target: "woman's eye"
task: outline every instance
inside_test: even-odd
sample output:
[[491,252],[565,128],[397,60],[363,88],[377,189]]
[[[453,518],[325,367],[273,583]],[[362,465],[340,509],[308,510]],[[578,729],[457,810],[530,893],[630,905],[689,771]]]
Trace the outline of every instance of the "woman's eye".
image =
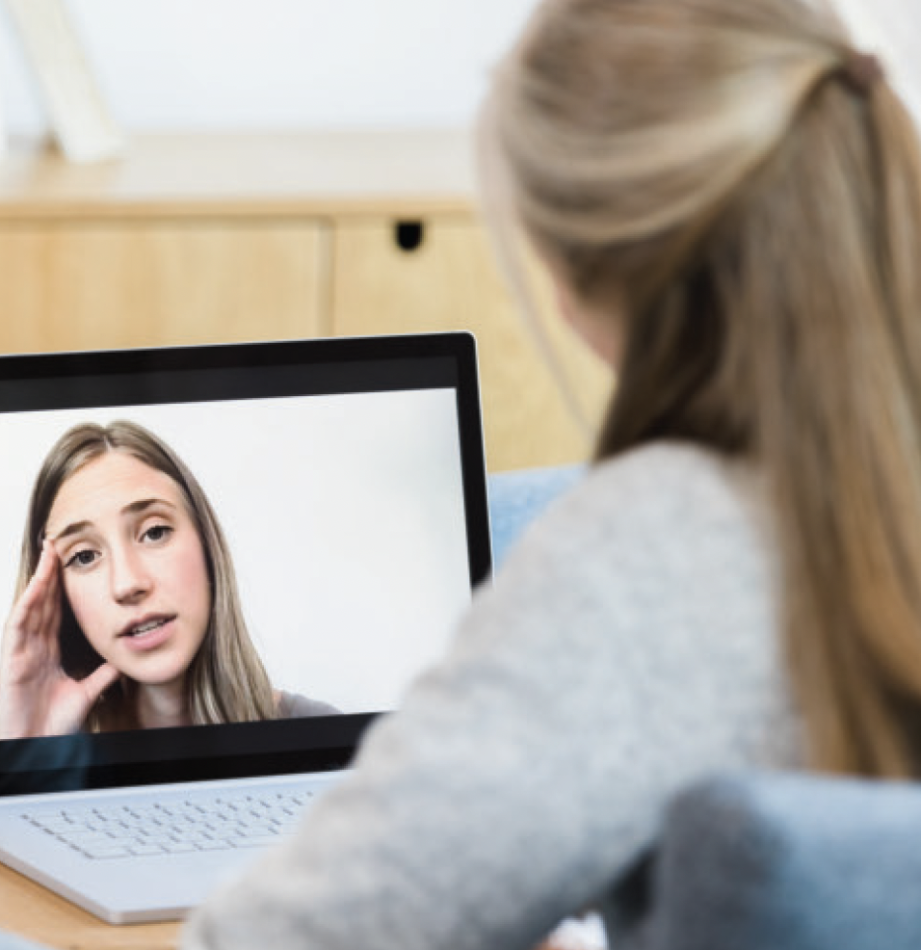
[[156,524],[146,529],[142,535],[142,539],[152,542],[158,542],[166,539],[171,533],[173,529],[169,526],[164,524]]
[[73,553],[71,557],[65,562],[65,567],[88,567],[94,563],[97,557],[97,552],[90,549],[82,549]]

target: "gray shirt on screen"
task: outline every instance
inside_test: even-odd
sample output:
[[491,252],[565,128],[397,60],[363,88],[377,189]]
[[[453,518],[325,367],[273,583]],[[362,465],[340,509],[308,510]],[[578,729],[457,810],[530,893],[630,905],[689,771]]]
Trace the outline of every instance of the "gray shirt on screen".
[[613,946],[630,946],[636,934],[614,887],[653,842],[666,801],[685,783],[715,770],[799,765],[802,742],[782,662],[770,521],[758,475],[702,450],[672,443],[643,448],[598,466],[538,521],[510,554],[492,588],[480,590],[447,657],[411,688],[401,710],[372,727],[353,774],[317,804],[297,836],[260,860],[244,878],[223,888],[195,914],[184,933],[184,950],[399,948],[403,949],[530,948],[563,917],[592,904],[618,932]]
[[310,698],[300,694],[279,690],[277,700],[277,718],[282,719],[309,718],[309,717],[335,715],[340,714],[340,710],[328,703]]

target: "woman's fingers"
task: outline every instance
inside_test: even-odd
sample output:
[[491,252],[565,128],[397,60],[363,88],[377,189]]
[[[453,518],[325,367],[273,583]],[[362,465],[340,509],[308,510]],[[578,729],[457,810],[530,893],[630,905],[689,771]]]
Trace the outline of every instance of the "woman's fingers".
[[53,548],[48,541],[44,541],[36,569],[14,607],[12,620],[17,615],[30,615],[44,603],[49,585],[55,584],[57,574],[57,558]]
[[59,561],[56,551],[48,540],[43,543],[42,562],[42,588],[40,621],[42,629],[56,635],[58,630],[60,618],[60,580]]
[[62,599],[59,560],[52,546],[45,541],[36,571],[10,613],[3,634],[0,656],[0,678],[8,687],[12,684],[34,684],[41,678],[55,677],[62,674],[60,667],[60,648],[58,640],[62,610]]
[[120,675],[119,671],[109,663],[103,663],[92,673],[81,681],[90,706],[94,704],[104,692],[118,680]]
[[60,586],[58,557],[52,545],[47,540],[43,543],[42,552],[35,573],[14,608],[9,623],[28,634],[56,634],[60,616]]
[[106,663],[79,682],[61,675],[54,690],[49,693],[45,701],[34,715],[34,721],[39,723],[32,727],[32,731],[23,731],[24,735],[65,735],[77,732],[83,727],[92,708],[104,691],[120,677],[118,671]]

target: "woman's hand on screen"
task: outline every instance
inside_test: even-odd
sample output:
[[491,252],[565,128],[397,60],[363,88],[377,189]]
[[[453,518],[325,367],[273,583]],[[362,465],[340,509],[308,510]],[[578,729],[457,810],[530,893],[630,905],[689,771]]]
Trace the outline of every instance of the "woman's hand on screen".
[[61,583],[58,557],[52,545],[46,540],[36,571],[25,590],[14,606],[5,626],[0,654],[0,739],[70,734],[80,729],[92,707],[102,693],[119,678],[118,670],[105,662],[87,678],[77,681],[68,676],[62,669],[58,636],[61,622]]

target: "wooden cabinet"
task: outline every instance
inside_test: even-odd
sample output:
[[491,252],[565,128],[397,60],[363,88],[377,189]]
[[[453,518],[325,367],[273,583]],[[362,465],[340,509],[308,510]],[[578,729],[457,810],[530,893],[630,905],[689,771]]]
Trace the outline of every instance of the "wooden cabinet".
[[[135,140],[126,159],[94,166],[73,166],[36,146],[17,146],[0,166],[0,352],[127,347],[339,335],[471,329],[478,339],[489,469],[493,471],[584,459],[589,443],[500,281],[473,203],[466,136],[457,132],[250,136],[164,136]],[[607,375],[577,342],[553,325],[558,350],[592,415],[609,385]]]
[[321,333],[321,228],[315,224],[247,222],[243,224],[127,221],[0,226],[0,351],[15,352],[57,349],[113,348],[234,341],[272,337],[314,336]]

